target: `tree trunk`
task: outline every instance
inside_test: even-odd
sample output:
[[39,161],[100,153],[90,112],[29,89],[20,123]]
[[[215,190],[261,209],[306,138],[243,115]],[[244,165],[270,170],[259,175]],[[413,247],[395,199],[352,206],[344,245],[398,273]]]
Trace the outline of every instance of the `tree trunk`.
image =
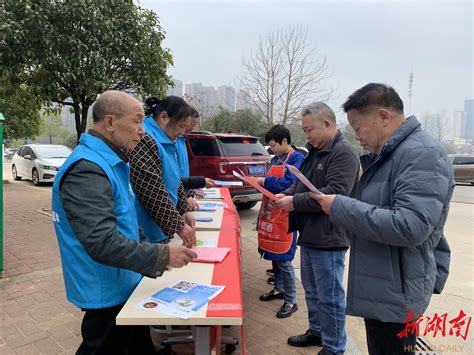
[[75,124],[77,135],[77,143],[79,143],[80,135],[82,134],[80,120],[80,106],[79,102],[73,101],[74,114],[75,120]]
[[90,106],[84,103],[82,103],[81,114],[81,124],[82,132],[86,132],[85,131],[87,127],[87,120],[88,110]]
[[90,106],[90,105],[75,101],[73,103],[74,110],[75,124],[77,135],[77,143],[79,143],[80,138],[83,132],[84,133],[85,132],[87,125],[87,120],[88,110]]

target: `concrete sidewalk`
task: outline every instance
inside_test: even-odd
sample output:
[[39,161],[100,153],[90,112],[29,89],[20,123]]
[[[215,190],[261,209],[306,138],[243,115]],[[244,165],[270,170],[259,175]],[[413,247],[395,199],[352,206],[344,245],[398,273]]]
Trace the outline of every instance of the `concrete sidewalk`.
[[[12,182],[4,186],[4,266],[3,277],[0,281],[0,351],[1,355],[12,354],[73,354],[81,342],[80,329],[82,312],[66,300],[58,250],[50,215],[51,187],[35,187],[29,182]],[[261,260],[254,243],[248,238],[242,238],[243,246],[242,272],[245,308],[245,337],[247,354],[313,354],[320,348],[296,349],[287,346],[286,341],[288,336],[307,330],[306,309],[301,286],[298,282],[298,297],[299,311],[293,316],[287,319],[278,319],[274,316],[281,305],[280,301],[260,302],[257,297],[271,288],[266,282],[265,270],[268,266],[268,262]],[[240,327],[224,328],[224,334],[240,337]],[[177,354],[193,353],[191,346],[172,347]],[[240,344],[235,353],[240,353]]]
[[[4,185],[4,264],[3,277],[0,281],[0,354],[74,354],[81,341],[80,330],[82,312],[66,300],[58,250],[50,214],[51,186],[34,187],[30,181],[14,182]],[[274,316],[281,305],[281,301],[259,302],[258,297],[272,288],[266,282],[265,269],[269,267],[269,261],[261,260],[256,247],[256,233],[251,224],[255,220],[258,209],[240,212],[242,224],[242,267],[246,353],[258,355],[267,354],[316,354],[318,347],[300,349],[291,347],[286,344],[287,337],[307,330],[307,312],[301,283],[297,281],[297,295],[299,310],[291,318],[279,319]],[[474,204],[452,203],[446,229],[452,251],[452,260],[450,278],[442,295],[433,296],[430,306],[425,314],[430,315],[448,312],[452,318],[461,308],[471,317],[473,313],[473,284],[472,280],[473,260],[472,217],[474,213]],[[346,354],[355,355],[367,353],[364,324],[360,318],[347,317],[348,344]],[[468,354],[474,352],[472,343],[458,338],[443,338],[429,339],[431,343],[440,346],[451,345],[464,346],[457,353]],[[178,354],[192,354],[192,346],[179,346],[172,349]],[[223,329],[223,334],[240,337],[240,327]],[[299,258],[297,254],[295,261],[298,276]],[[240,344],[235,353],[240,353]],[[474,339],[471,331],[469,339]]]

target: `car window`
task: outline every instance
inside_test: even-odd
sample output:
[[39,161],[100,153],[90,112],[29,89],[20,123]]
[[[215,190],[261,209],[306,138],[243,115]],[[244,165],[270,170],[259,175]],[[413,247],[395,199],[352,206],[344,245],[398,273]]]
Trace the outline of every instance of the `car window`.
[[308,151],[307,150],[300,147],[296,147],[296,150],[300,153],[305,157],[308,155]]
[[17,155],[21,157],[25,156],[24,155],[25,147],[23,147],[23,146],[19,148],[17,152]]
[[456,157],[455,162],[454,164],[459,165],[467,165],[474,164],[474,157]]
[[193,138],[189,139],[188,137],[190,146],[192,151],[195,156],[219,156],[220,154],[219,148],[215,139],[207,139]]
[[223,151],[226,156],[258,156],[262,155],[267,156],[269,155],[263,146],[256,138],[246,137],[223,137],[218,139],[218,140]]
[[34,154],[33,153],[32,149],[29,147],[24,147],[24,149],[23,156],[30,155],[32,158]]
[[35,146],[35,148],[40,158],[66,158],[71,154],[71,150],[68,148],[64,146],[49,146],[46,145],[42,146]]

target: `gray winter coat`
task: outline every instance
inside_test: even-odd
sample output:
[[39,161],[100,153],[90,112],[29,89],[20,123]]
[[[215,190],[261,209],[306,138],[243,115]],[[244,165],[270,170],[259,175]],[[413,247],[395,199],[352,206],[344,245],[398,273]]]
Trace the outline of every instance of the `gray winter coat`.
[[415,117],[409,117],[386,141],[379,155],[361,157],[363,172],[360,180],[356,199],[338,195],[332,204],[331,221],[351,231],[351,242],[347,299],[347,314],[387,322],[403,323],[410,309],[417,317],[426,310],[433,292],[441,292],[448,275],[450,252],[443,231],[454,187],[452,166],[440,144],[423,131]]

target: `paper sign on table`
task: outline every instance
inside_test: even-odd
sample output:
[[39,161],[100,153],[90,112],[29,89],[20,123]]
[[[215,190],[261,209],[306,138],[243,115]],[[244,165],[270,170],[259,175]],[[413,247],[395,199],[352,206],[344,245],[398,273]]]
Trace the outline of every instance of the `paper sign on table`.
[[228,181],[214,180],[215,185],[218,186],[243,186],[243,183],[240,181]]
[[198,206],[199,204],[200,208],[204,208],[215,209],[219,207],[228,208],[228,206],[226,203],[220,202],[198,202]]
[[313,192],[319,195],[323,195],[323,193],[316,188],[297,168],[293,166],[286,163],[283,163],[297,178],[299,180],[312,192]]
[[218,286],[203,284],[199,284],[187,281],[179,280],[176,283],[157,292],[150,297],[137,304],[136,307],[143,309],[181,318],[187,319],[195,313],[223,290],[225,286]]
[[204,212],[215,212],[217,208],[218,207],[214,204],[210,204],[204,203],[206,204],[199,204],[198,202],[199,209],[198,207],[197,211]]
[[213,218],[211,217],[196,217],[194,218],[196,222],[212,222],[213,220]]
[[216,189],[198,189],[200,190],[195,190],[195,195],[197,198],[206,199],[218,200],[222,200],[224,198],[220,195],[220,191]]
[[242,173],[242,175],[238,173],[234,170],[233,175],[246,182],[249,184],[264,195],[271,199],[272,200],[278,200],[278,199],[274,194],[267,190],[257,183],[255,179],[252,177],[247,176]]
[[212,248],[216,247],[217,242],[214,240],[207,240],[197,239],[196,242],[195,248]]
[[193,248],[197,255],[197,258],[192,261],[195,262],[211,262],[209,263],[218,262],[222,262],[231,249],[229,248]]

